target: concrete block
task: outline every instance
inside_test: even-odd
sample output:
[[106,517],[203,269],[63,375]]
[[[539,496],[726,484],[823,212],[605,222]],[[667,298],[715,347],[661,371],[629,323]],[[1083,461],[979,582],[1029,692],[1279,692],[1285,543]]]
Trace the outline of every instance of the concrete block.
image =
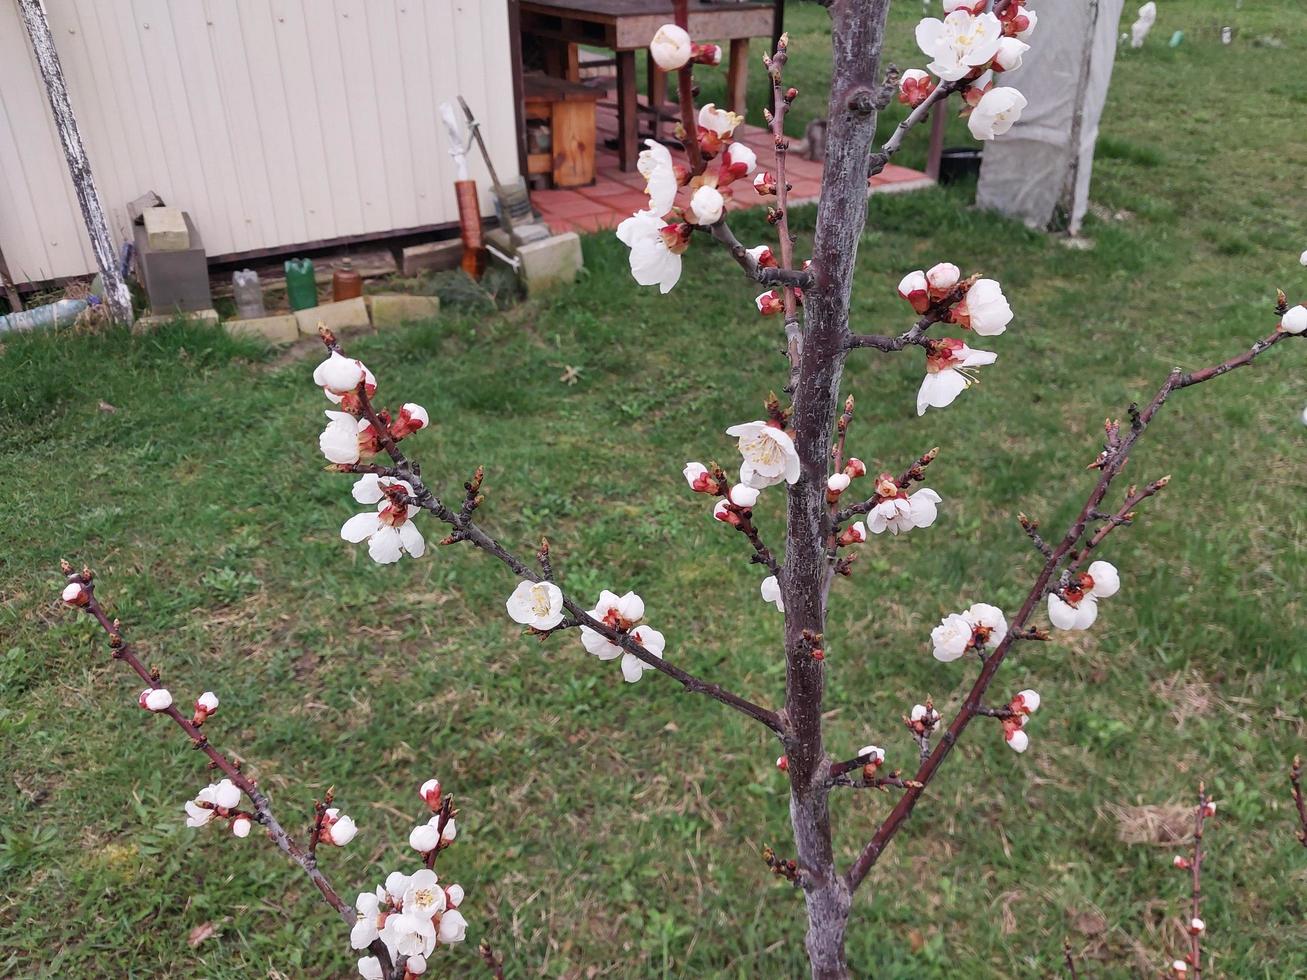
[[134,225],[143,223],[143,214],[146,209],[163,206],[165,202],[153,191],[148,191],[147,193],[129,202],[127,206],[127,210],[130,221]]
[[398,294],[379,294],[367,297],[373,325],[377,327],[394,326],[413,321],[429,320],[438,315],[440,307],[439,297]]
[[517,249],[517,255],[522,263],[522,276],[530,296],[563,284],[573,282],[583,265],[582,252],[579,235],[573,231],[521,246]]
[[211,309],[204,310],[153,314],[137,319],[133,325],[133,333],[141,333],[181,320],[196,322],[211,325],[216,327],[219,323],[219,316],[216,310]]
[[260,338],[274,344],[291,344],[299,338],[299,328],[296,317],[292,314],[284,314],[264,317],[228,321],[223,325],[231,336]]
[[334,331],[370,326],[370,322],[366,305],[362,296],[351,299],[312,307],[297,311],[294,315],[297,321],[300,334],[307,336],[317,336],[319,323]]
[[427,243],[402,249],[402,271],[404,276],[410,277],[415,276],[424,271],[440,271],[459,268],[464,248],[461,239],[456,239]]
[[206,310],[212,307],[207,261],[201,237],[189,215],[183,212],[183,219],[188,232],[190,247],[180,251],[161,251],[151,246],[147,229],[143,225],[133,227],[136,252],[135,262],[138,275],[145,286],[152,310],[160,314],[175,310],[190,311]]
[[155,251],[183,251],[189,248],[191,244],[186,218],[179,208],[161,206],[144,209],[142,213],[148,245]]

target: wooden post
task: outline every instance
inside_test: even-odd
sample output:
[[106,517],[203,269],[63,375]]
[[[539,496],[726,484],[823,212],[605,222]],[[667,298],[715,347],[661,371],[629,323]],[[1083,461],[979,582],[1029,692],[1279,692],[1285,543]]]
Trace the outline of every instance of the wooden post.
[[930,137],[927,161],[926,173],[929,178],[938,181],[940,172],[947,119],[946,100],[940,100],[932,110]]
[[730,111],[745,115],[747,107],[747,84],[750,38],[731,38],[729,46],[729,59],[727,89],[727,106]]
[[130,326],[133,319],[130,293],[119,272],[114,245],[69,97],[54,40],[41,0],[17,0],[47,92],[53,116],[82,213],[104,285],[104,300],[114,320]]

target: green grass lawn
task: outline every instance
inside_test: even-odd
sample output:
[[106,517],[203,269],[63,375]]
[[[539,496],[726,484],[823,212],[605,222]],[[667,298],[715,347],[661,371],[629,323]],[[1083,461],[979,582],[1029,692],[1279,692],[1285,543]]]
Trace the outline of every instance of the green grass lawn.
[[[336,536],[355,506],[347,477],[323,474],[316,444],[324,400],[308,379],[317,352],[293,359],[180,325],[154,333],[9,337],[0,356],[3,492],[0,502],[0,974],[18,976],[344,977],[354,970],[345,930],[302,875],[259,838],[184,829],[181,804],[209,780],[199,758],[170,726],[135,707],[137,685],[86,621],[58,606],[60,556],[94,565],[105,597],[180,698],[212,687],[223,699],[209,737],[243,757],[287,825],[302,826],[328,784],[363,830],[323,866],[349,896],[412,862],[406,842],[421,780],[435,773],[461,800],[460,839],[441,866],[467,888],[468,946],[441,955],[437,975],[478,976],[474,945],[484,935],[507,954],[509,977],[783,977],[803,974],[801,900],[757,856],[764,842],[788,851],[786,787],[761,729],[653,674],[632,687],[565,635],[542,646],[520,637],[501,607],[515,579],[464,545],[384,568]],[[1177,952],[1184,885],[1167,848],[1121,841],[1116,807],[1187,804],[1202,777],[1220,801],[1203,878],[1214,976],[1307,976],[1307,852],[1294,840],[1286,777],[1289,757],[1307,749],[1307,524],[1303,506],[1307,348],[1291,342],[1252,368],[1176,396],[1134,454],[1134,479],[1175,478],[1107,548],[1125,583],[1090,633],[1022,646],[1003,669],[1002,692],[1035,686],[1045,698],[1024,757],[1004,749],[997,727],[976,725],[857,898],[848,949],[860,974],[884,978],[1054,975],[1067,935],[1093,977],[1154,972]],[[860,405],[849,447],[873,466],[897,470],[934,444],[943,450],[927,481],[945,499],[936,527],[865,546],[855,578],[836,584],[828,642],[831,751],[879,742],[901,766],[915,753],[896,719],[927,691],[950,714],[976,667],[933,661],[926,637],[940,616],[979,599],[1014,608],[1037,570],[1015,513],[1061,528],[1084,500],[1103,417],[1150,393],[1173,364],[1199,368],[1271,329],[1274,287],[1307,296],[1307,134],[1307,15],[1294,0],[1163,4],[1151,43],[1119,57],[1094,176],[1094,200],[1121,218],[1090,219],[1086,252],[972,211],[970,187],[874,198],[861,250],[854,330],[897,332],[911,319],[893,288],[904,272],[945,258],[999,277],[1017,313],[993,368],[949,410],[914,416],[921,357],[856,352],[844,380]],[[484,525],[522,551],[548,533],[563,583],[583,596],[636,588],[676,662],[771,705],[782,698],[780,618],[757,597],[758,569],[679,476],[686,459],[735,459],[725,426],[756,417],[763,396],[784,383],[776,325],[752,315],[751,290],[729,258],[696,241],[684,283],[668,298],[632,285],[621,245],[604,234],[585,240],[586,274],[576,287],[495,315],[472,311],[350,343],[379,375],[383,402],[422,402],[436,423],[411,443],[431,484],[453,497],[477,463],[488,470]],[[822,10],[791,4],[794,74],[813,114],[828,64]],[[849,860],[893,799],[866,792],[832,800],[840,857]],[[894,9],[892,57],[910,67],[913,3]],[[736,223],[745,243],[775,239],[756,213]],[[762,527],[779,541],[781,496],[764,496]],[[187,934],[209,922],[217,932],[192,949]],[[812,209],[794,215],[806,242]]]

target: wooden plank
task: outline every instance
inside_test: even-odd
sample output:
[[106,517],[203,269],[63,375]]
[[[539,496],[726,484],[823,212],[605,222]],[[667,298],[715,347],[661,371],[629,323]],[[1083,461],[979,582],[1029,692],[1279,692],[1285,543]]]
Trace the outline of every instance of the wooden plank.
[[617,51],[617,94],[619,125],[618,142],[619,167],[624,171],[633,171],[636,167],[638,151],[637,83],[636,76],[635,55],[633,51]]
[[749,49],[750,45],[749,38],[732,38],[729,45],[729,60],[727,86],[727,105],[729,110],[742,115],[746,115]]
[[[769,37],[772,32],[774,12],[771,5],[760,8],[736,6],[712,8],[697,13],[692,10],[689,17],[689,34],[697,40],[724,40],[758,36]],[[621,17],[616,24],[616,48],[621,49],[635,49],[647,47],[661,25],[667,22],[667,17],[656,14],[641,13]]]
[[554,104],[551,122],[552,154],[552,173],[554,186],[562,188],[588,185],[594,181],[596,140],[595,107],[592,102],[565,101]]

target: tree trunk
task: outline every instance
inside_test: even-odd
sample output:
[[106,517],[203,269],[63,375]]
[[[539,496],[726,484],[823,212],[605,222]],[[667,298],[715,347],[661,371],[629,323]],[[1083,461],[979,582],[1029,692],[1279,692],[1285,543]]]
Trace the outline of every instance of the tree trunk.
[[868,160],[876,123],[875,94],[888,0],[835,0],[831,4],[833,59],[827,150],[813,252],[817,286],[806,295],[803,347],[793,399],[793,429],[801,466],[800,478],[789,490],[783,591],[786,619],[787,692],[786,709],[788,770],[791,780],[791,817],[809,920],[806,945],[814,980],[835,980],[849,976],[844,954],[844,939],[851,899],[849,886],[835,868],[827,801],[830,760],[824,748],[822,729],[824,664],[812,656],[812,637],[825,632],[829,563],[826,547],[829,520],[825,492],[848,328],[848,313],[856,251],[865,222]]

